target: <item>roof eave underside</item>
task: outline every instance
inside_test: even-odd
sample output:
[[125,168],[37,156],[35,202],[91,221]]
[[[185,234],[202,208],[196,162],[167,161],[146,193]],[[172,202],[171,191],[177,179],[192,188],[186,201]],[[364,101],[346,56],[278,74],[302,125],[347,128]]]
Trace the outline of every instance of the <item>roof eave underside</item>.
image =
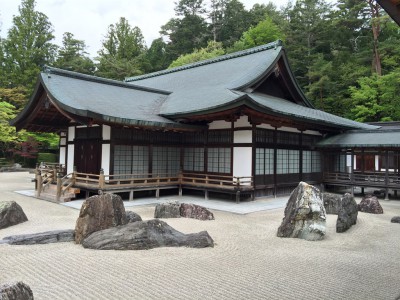
[[[331,122],[321,119],[310,118],[305,116],[297,115],[290,113],[282,111],[275,110],[268,107],[264,106],[252,98],[252,94],[248,93],[242,93],[241,91],[237,98],[229,103],[220,106],[216,106],[212,108],[205,110],[193,111],[188,113],[163,115],[171,119],[191,118],[189,117],[193,116],[204,115],[223,111],[242,106],[243,105],[248,107],[256,111],[270,115],[280,117],[286,117],[297,121],[304,122],[316,125],[324,125],[331,128],[339,130],[366,129],[372,129],[379,127],[355,122],[354,126],[350,125],[344,125],[339,122],[342,119],[347,120],[336,116],[333,117],[339,118],[337,123]],[[320,112],[327,115],[332,115],[327,113]],[[311,110],[316,110],[311,108],[307,108]],[[284,99],[280,99],[284,101]]]

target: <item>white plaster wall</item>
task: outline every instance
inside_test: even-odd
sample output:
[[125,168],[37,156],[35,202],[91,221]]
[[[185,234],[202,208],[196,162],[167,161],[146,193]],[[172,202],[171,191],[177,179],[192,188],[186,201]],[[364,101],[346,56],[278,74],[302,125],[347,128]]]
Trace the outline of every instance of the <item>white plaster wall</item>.
[[104,174],[109,175],[110,173],[110,144],[103,144],[102,147],[102,152],[101,167],[104,171]]
[[268,124],[261,124],[256,126],[257,128],[270,129],[272,130],[276,129],[272,126]]
[[360,166],[357,166],[357,161],[356,156],[355,154],[353,159],[354,161],[354,170],[358,169],[356,168]]
[[68,152],[66,165],[67,167],[67,174],[71,173],[73,172],[74,162],[74,145],[68,145]]
[[64,137],[60,138],[60,146],[66,146],[66,139],[67,138]]
[[306,130],[302,133],[310,135],[315,135],[322,136],[322,134],[320,132],[311,130]]
[[103,125],[102,128],[102,134],[103,140],[110,140],[111,136],[111,127],[107,125]]
[[300,131],[296,128],[286,127],[284,126],[277,129],[279,131],[292,132],[298,133],[302,132]]
[[252,131],[250,130],[240,130],[234,132],[234,143],[252,143]]
[[73,141],[75,137],[75,127],[69,127],[68,130],[68,141]]
[[209,129],[230,129],[231,127],[231,122],[221,121],[214,121],[209,124]]
[[347,167],[351,167],[351,155],[347,154],[349,155],[346,155],[346,165]]
[[235,128],[242,127],[249,127],[253,126],[248,122],[248,117],[246,116],[241,116],[235,123],[234,121],[234,126]]
[[64,147],[60,147],[59,154],[59,164],[65,165],[66,161],[66,148]]
[[375,170],[378,171],[379,171],[379,155],[375,155]]
[[246,176],[251,176],[252,174],[252,148],[250,147],[235,147],[233,150],[233,176],[239,177]]

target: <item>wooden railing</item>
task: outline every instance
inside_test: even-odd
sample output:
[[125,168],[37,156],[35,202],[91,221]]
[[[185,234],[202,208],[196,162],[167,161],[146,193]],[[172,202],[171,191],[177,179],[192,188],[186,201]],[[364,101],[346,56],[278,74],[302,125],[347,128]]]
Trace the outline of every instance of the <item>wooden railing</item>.
[[383,187],[400,188],[400,175],[391,173],[381,172],[366,172],[362,173],[356,172],[352,173],[330,172],[325,172],[323,175],[323,179],[324,183],[339,184],[343,184],[355,186],[360,186]]
[[162,174],[127,174],[105,175],[103,171],[98,174],[80,173],[75,171],[65,175],[59,172],[57,172],[58,168],[47,165],[42,165],[37,171],[36,179],[37,183],[36,196],[39,197],[44,188],[51,184],[57,183],[56,196],[57,202],[68,191],[73,188],[96,191],[100,193],[107,192],[117,192],[139,190],[146,190],[155,189],[157,198],[159,195],[159,190],[163,188],[169,188],[178,187],[180,196],[182,193],[182,187],[203,189],[206,193],[206,197],[208,197],[208,189],[214,190],[229,191],[233,193],[237,193],[237,202],[241,191],[253,191],[253,176],[242,177],[195,173],[179,173],[178,175]]

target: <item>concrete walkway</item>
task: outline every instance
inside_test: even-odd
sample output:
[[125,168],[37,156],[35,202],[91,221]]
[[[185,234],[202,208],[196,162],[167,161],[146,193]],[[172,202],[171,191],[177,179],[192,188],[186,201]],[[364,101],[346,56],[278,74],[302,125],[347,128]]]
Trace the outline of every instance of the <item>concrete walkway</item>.
[[[285,208],[289,196],[273,198],[259,198],[254,201],[244,201],[237,204],[236,202],[227,200],[213,199],[206,200],[202,197],[190,196],[165,196],[158,199],[154,197],[138,199],[131,201],[124,201],[125,208],[145,206],[155,206],[156,204],[171,201],[178,201],[182,203],[187,203],[199,205],[210,209],[238,214],[245,214],[281,208]],[[61,205],[80,210],[82,204],[84,200],[74,200],[69,202],[61,203]],[[14,192],[22,195],[34,197],[34,190],[22,190]]]
[[[155,206],[156,204],[171,201],[178,201],[182,203],[187,203],[199,205],[210,209],[240,214],[244,214],[281,208],[285,207],[289,196],[276,198],[268,198],[258,199],[254,201],[244,202],[237,204],[233,201],[228,201],[213,199],[205,200],[204,198],[192,196],[169,196],[167,197],[161,197],[160,199],[154,198],[139,199],[131,201],[124,201],[125,208],[129,208],[143,206]],[[84,200],[75,200],[65,203],[61,203],[61,205],[77,209],[79,210]]]

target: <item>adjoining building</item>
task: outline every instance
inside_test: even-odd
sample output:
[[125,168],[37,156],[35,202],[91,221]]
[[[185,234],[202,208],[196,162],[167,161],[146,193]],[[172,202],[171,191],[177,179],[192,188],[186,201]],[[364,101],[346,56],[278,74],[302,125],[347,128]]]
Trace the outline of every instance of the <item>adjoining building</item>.
[[[48,67],[40,74],[34,94],[25,108],[12,123],[19,130],[23,128],[31,131],[54,132],[61,134],[59,163],[66,166],[66,174],[75,174],[75,182],[64,186],[79,186],[82,190],[94,191],[101,190],[130,191],[132,199],[134,190],[172,188],[190,188],[211,191],[236,193],[237,199],[244,192],[257,196],[288,194],[301,181],[350,186],[356,184],[352,175],[360,170],[365,180],[368,172],[373,171],[389,182],[389,174],[398,174],[398,155],[399,143],[389,141],[398,138],[397,131],[379,129],[381,125],[362,124],[315,109],[300,89],[290,69],[285,51],[280,41],[176,68],[129,78],[121,82]],[[370,148],[378,156],[379,164],[369,168]],[[76,180],[78,174],[86,174],[86,182]],[[386,189],[399,187],[387,184],[379,186]],[[339,174],[340,180],[331,180],[334,173]]]

